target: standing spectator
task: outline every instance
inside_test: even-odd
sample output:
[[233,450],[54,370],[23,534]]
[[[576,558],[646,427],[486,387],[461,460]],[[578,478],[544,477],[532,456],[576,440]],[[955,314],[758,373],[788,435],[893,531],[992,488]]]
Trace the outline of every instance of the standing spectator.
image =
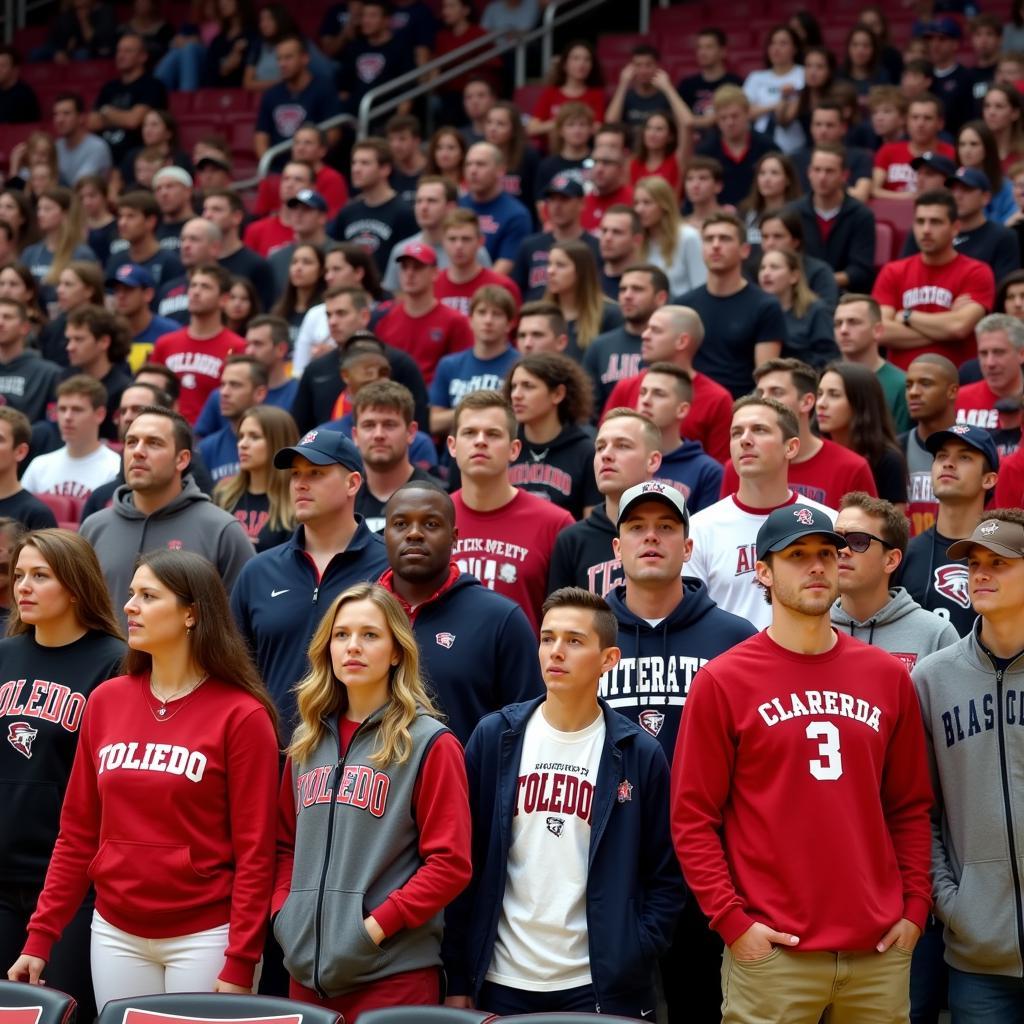
[[519,602],[535,630],[539,628],[541,603],[546,589],[551,555],[557,533],[574,522],[568,512],[514,486],[510,480],[510,467],[518,455],[520,444],[516,438],[517,424],[511,408],[499,392],[477,391],[463,397],[456,409],[448,449],[460,470],[462,486],[453,496],[459,535],[454,554],[461,570],[471,572],[487,586]]
[[[638,215],[632,205],[614,204],[603,214],[598,230],[598,254],[600,259],[598,268],[601,290],[607,299],[617,300],[622,278],[627,268],[640,262],[644,244],[644,231]],[[589,235],[584,235],[582,240],[588,240]]]
[[239,421],[237,434],[238,474],[219,482],[213,490],[213,501],[241,523],[257,554],[288,541],[295,529],[295,517],[289,490],[289,475],[283,470],[277,469],[272,462],[274,452],[297,442],[298,434],[294,421],[286,411],[266,404],[250,407]]
[[754,126],[757,131],[767,134],[771,129],[775,147],[786,153],[792,153],[801,147],[805,140],[803,129],[796,117],[799,91],[804,88],[804,71],[800,63],[801,55],[800,40],[792,29],[784,25],[779,25],[769,31],[766,49],[766,70],[752,71],[744,81],[743,90],[751,104],[750,116],[754,119]]
[[[280,207],[275,212],[248,224],[243,235],[245,245],[264,259],[280,248],[294,241],[293,212],[288,203],[302,190],[312,190],[315,182],[315,170],[309,162],[290,160],[282,169],[279,186]],[[268,286],[273,294],[273,282],[272,277]],[[213,215],[219,218],[222,214],[215,210]]]
[[910,101],[907,114],[907,139],[884,143],[876,153],[873,178],[873,196],[880,198],[897,198],[911,200],[918,194],[917,173],[920,165],[914,166],[919,159],[924,164],[936,155],[954,161],[957,156],[952,146],[939,138],[944,125],[942,101],[927,93]]
[[480,264],[480,256],[487,256],[478,216],[471,210],[455,207],[444,218],[441,251],[445,257],[446,267],[439,270],[434,282],[434,295],[441,303],[464,316],[469,316],[472,298],[482,286],[499,287],[508,292],[517,308],[522,303],[522,295],[516,283],[509,277]]
[[602,500],[594,478],[594,445],[592,437],[579,426],[590,418],[591,402],[587,379],[578,365],[560,353],[546,352],[524,356],[511,370],[504,385],[504,393],[518,424],[519,453],[510,471],[509,482],[566,510],[578,521]]
[[[96,890],[91,962],[97,1006],[132,995],[187,991],[250,992],[263,946],[266,911],[273,885],[274,833],[274,788],[277,770],[276,715],[229,616],[227,594],[214,566],[191,552],[154,551],[141,557],[124,606],[131,621],[125,673],[94,691],[84,713],[58,840],[21,956],[10,976],[37,983],[56,939],[74,915],[92,880]],[[164,771],[125,771],[139,759],[122,745],[125,735],[137,736],[138,750],[164,749]],[[140,821],[152,838],[148,857],[140,858],[132,845],[119,838],[130,821]],[[190,882],[180,867],[183,854],[194,866],[191,873],[209,883]]]
[[[107,176],[112,168],[112,159],[109,146],[101,137],[88,131],[86,126],[87,118],[81,96],[76,93],[60,93],[53,102],[52,119],[61,183],[74,188],[81,179],[89,175]],[[0,120],[11,120],[0,113]]]
[[125,32],[117,41],[115,56],[115,67],[119,77],[102,85],[89,120],[89,130],[101,134],[109,146],[116,167],[131,149],[142,146],[141,126],[144,116],[150,109],[165,110],[168,106],[167,93],[163,84],[146,71],[148,57],[144,39],[134,32]]
[[591,109],[595,123],[600,124],[605,120],[604,78],[599,60],[592,44],[584,40],[574,40],[566,46],[551,68],[548,83],[538,99],[527,124],[527,132],[532,137],[547,135],[554,126],[554,120],[562,104],[570,102],[581,102]]
[[[227,188],[203,190],[202,217],[218,227],[221,233],[221,246],[218,262],[233,275],[248,280],[256,290],[263,308],[268,309],[276,298],[272,274],[266,260],[241,242],[240,231],[245,215],[244,204],[237,192]],[[281,208],[287,211],[287,199]]]
[[635,184],[633,204],[645,233],[644,261],[651,263],[665,272],[671,294],[686,293],[704,284],[707,279],[707,269],[703,261],[700,235],[694,228],[682,223],[678,210],[678,200],[665,178],[652,176],[640,178]]
[[370,137],[359,141],[353,146],[351,160],[351,175],[353,187],[360,190],[360,194],[345,205],[328,228],[328,234],[337,240],[355,242],[361,245],[373,255],[379,274],[387,267],[390,254],[397,244],[416,233],[416,222],[412,209],[388,183],[392,169],[392,157],[386,141],[381,138]]
[[[816,1021],[821,1014],[868,1019],[908,1019],[910,956],[925,924],[930,902],[930,788],[920,716],[907,669],[891,656],[834,631],[828,613],[838,593],[838,553],[846,544],[819,509],[801,504],[774,510],[757,533],[756,579],[771,598],[769,627],[701,668],[690,689],[673,765],[672,836],[690,887],[727,946],[722,969],[726,1024],[767,1014],[795,1021]],[[792,857],[813,834],[829,849],[829,870],[814,874]],[[798,698],[812,703],[788,706],[790,689],[805,681],[809,689]],[[750,784],[770,762],[779,766],[769,783]],[[812,689],[826,676],[837,697]],[[833,984],[839,963],[848,972],[845,986]],[[870,903],[859,898],[867,884],[874,896]],[[863,708],[859,720],[840,708]],[[778,837],[770,852],[764,844],[769,833]]]
[[633,192],[630,182],[630,139],[628,127],[621,124],[609,124],[602,127],[595,133],[590,180],[591,188],[585,196],[581,219],[584,229],[597,234],[606,211],[617,205],[632,206]]
[[108,279],[116,277],[120,266],[130,263],[147,270],[157,287],[184,273],[178,254],[161,246],[156,234],[160,217],[160,209],[152,194],[145,191],[135,191],[120,195],[117,205],[117,223],[119,240],[127,245],[114,251],[107,261],[105,274]]
[[177,376],[182,386],[181,413],[190,424],[196,421],[210,392],[218,386],[225,361],[230,354],[244,351],[245,340],[223,326],[223,306],[231,286],[231,276],[219,264],[209,263],[195,266],[190,277],[188,298],[189,322],[187,326],[158,339],[152,353],[152,361],[169,367]]
[[763,253],[758,272],[758,284],[764,292],[777,298],[784,313],[787,340],[782,352],[785,357],[799,359],[819,369],[835,358],[838,354],[831,320],[827,308],[808,287],[799,254],[788,250]]
[[[13,679],[32,679],[35,698],[23,698],[23,710],[7,713],[31,715],[32,722],[8,723],[9,748],[0,753],[0,767],[8,794],[5,810],[11,827],[1,862],[5,875],[4,925],[0,935],[0,962],[14,962],[24,944],[29,916],[40,894],[59,831],[62,800],[71,774],[85,704],[100,683],[116,674],[126,648],[96,556],[87,543],[73,531],[45,529],[24,534],[3,553],[9,567],[7,584],[13,595],[5,639],[0,642],[5,671]],[[90,927],[95,900],[88,896],[75,911],[47,966],[46,981],[73,996],[86,1014],[96,1012],[89,969]],[[43,805],[37,796],[48,789],[53,797]],[[31,827],[14,828],[17,820]]]
[[694,366],[738,397],[749,391],[754,368],[765,360],[778,357],[787,339],[784,317],[778,301],[744,280],[741,266],[750,253],[742,223],[734,214],[719,214],[707,219],[702,234],[703,252],[708,271],[707,284],[672,300],[677,304],[692,308],[704,324],[715,325],[716,337],[714,346],[702,346],[695,357]]
[[20,52],[12,46],[5,45],[0,48],[0,123],[29,123],[42,120],[38,98],[34,89],[20,78],[20,71],[22,60]]
[[934,525],[915,536],[910,543],[902,568],[900,582],[921,606],[952,623],[962,638],[972,631],[976,616],[971,607],[966,560],[947,555],[947,550],[955,541],[967,538],[984,513],[985,506],[997,482],[1001,466],[998,453],[989,431],[965,424],[955,424],[947,430],[936,431],[927,438],[925,446],[932,455],[932,492],[939,506]]
[[34,424],[45,420],[55,398],[55,390],[61,371],[57,365],[40,357],[37,352],[27,349],[26,345],[31,325],[24,305],[17,300],[0,298],[0,397],[4,400],[3,404],[23,413]]
[[38,455],[31,461],[22,478],[23,486],[32,493],[65,495],[84,502],[96,488],[112,480],[119,474],[120,457],[100,440],[100,427],[106,415],[107,393],[100,382],[80,373],[65,380],[57,388],[56,417],[63,446],[54,451]]
[[198,442],[199,453],[215,482],[238,474],[240,467],[237,443],[239,429],[243,415],[248,410],[265,402],[267,390],[267,373],[262,364],[246,354],[230,355],[224,365],[219,385],[220,411],[226,425]]
[[487,113],[484,123],[484,140],[497,147],[502,155],[505,171],[502,182],[504,192],[518,200],[530,213],[532,219],[536,207],[537,199],[535,191],[539,160],[537,152],[528,142],[519,111],[515,104],[507,101],[499,101],[494,103]]
[[727,36],[721,29],[714,27],[701,27],[697,34],[695,48],[695,60],[698,70],[695,74],[682,78],[677,86],[677,91],[694,115],[694,127],[702,132],[715,126],[715,116],[713,97],[717,89],[723,85],[742,86],[742,79],[727,69],[726,61],[727,51]]
[[32,427],[26,416],[15,408],[0,405],[0,516],[7,520],[19,523],[27,530],[36,530],[57,526],[56,519],[52,511],[21,485],[18,476],[19,469],[29,454],[32,437]]

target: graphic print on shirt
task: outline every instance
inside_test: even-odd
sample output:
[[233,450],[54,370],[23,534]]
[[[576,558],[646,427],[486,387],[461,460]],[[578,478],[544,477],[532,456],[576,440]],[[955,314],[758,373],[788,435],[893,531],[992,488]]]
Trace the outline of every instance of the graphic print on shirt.
[[[390,787],[390,779],[387,774],[364,765],[346,764],[343,770],[336,800],[338,804],[366,811],[378,819],[384,815]],[[298,777],[296,784],[296,804],[297,814],[317,804],[330,803],[334,793],[332,785],[336,765],[330,764],[314,768]]]
[[208,761],[207,756],[200,751],[175,744],[130,741],[126,742],[107,743],[97,750],[97,775],[119,770],[146,771],[182,776],[196,783],[202,781]]
[[[992,731],[996,725],[996,694],[988,692],[979,697],[973,696],[942,711],[940,716],[942,723],[945,746],[949,748],[975,736]],[[999,711],[1000,716],[1007,727],[1018,727],[1024,723],[1024,693],[1008,686],[1003,692],[1003,706]],[[936,733],[935,742],[940,742]]]
[[[623,657],[616,665],[601,676],[599,684],[599,695],[615,708],[649,706],[684,706],[693,679],[700,667],[706,664],[709,659],[671,654],[666,657],[657,656]],[[661,720],[641,713],[639,724],[653,736],[658,736],[665,716],[660,714]]]
[[576,817],[590,826],[594,790],[593,783],[587,778],[590,773],[586,766],[562,762],[537,761],[531,770],[519,775],[513,817],[545,814],[545,824],[548,831],[557,838],[563,834],[567,818]]
[[945,598],[963,608],[968,610],[971,606],[971,602],[968,585],[968,570],[965,565],[957,563],[949,563],[934,570],[932,584],[934,589]]
[[219,382],[223,366],[223,361],[220,357],[207,353],[192,351],[170,353],[166,359],[166,365],[178,375],[182,389],[193,390],[197,387],[196,375],[205,376]]
[[[70,733],[77,732],[86,703],[86,696],[62,684],[38,679],[29,684],[27,679],[9,680],[0,687],[0,717],[36,718],[59,725]],[[28,735],[22,730],[22,737]],[[8,741],[12,740],[9,732]],[[14,748],[24,753],[19,747]]]
[[519,579],[520,567],[525,565],[529,552],[528,548],[499,539],[475,537],[459,538],[452,554],[461,572],[474,575],[489,589],[494,589],[495,583],[514,584]]
[[27,722],[19,721],[9,724],[7,740],[15,751],[27,759],[32,759],[32,744],[38,735],[38,730],[34,729]]

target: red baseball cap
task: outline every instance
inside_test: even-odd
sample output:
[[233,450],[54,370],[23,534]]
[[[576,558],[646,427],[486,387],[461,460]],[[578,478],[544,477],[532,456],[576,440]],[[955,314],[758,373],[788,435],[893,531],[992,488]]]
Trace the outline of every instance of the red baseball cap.
[[406,244],[401,250],[397,258],[398,262],[407,259],[411,259],[428,266],[437,266],[437,255],[433,248],[429,245],[419,241],[414,241]]

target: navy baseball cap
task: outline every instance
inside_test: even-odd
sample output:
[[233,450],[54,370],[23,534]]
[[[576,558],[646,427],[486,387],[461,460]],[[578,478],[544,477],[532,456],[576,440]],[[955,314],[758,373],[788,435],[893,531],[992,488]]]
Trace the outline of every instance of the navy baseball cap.
[[651,501],[657,501],[666,505],[679,517],[685,528],[689,528],[690,519],[684,495],[670,484],[652,479],[633,486],[624,491],[620,499],[619,510],[616,525],[620,527],[632,507],[640,503]]
[[308,207],[323,213],[328,211],[327,203],[317,190],[307,188],[299,191],[295,196],[288,200],[286,205],[290,208],[296,208],[301,206]]
[[954,39],[962,39],[962,30],[960,25],[956,19],[947,16],[935,19],[926,25],[924,36],[942,36]]
[[112,275],[107,278],[106,284],[110,286],[121,285],[133,288],[156,288],[154,279],[148,270],[138,264],[126,263],[118,267]]
[[784,549],[803,537],[818,535],[842,550],[847,544],[845,538],[835,532],[832,520],[824,511],[801,503],[794,503],[772,511],[759,529],[756,540],[757,558],[762,559],[768,553]]
[[947,179],[955,175],[957,168],[953,160],[939,153],[927,151],[911,160],[911,168],[916,171],[925,166],[944,175]]
[[559,174],[552,179],[545,190],[545,196],[558,195],[573,198],[583,198],[584,192],[582,184],[576,179],[564,174]]
[[959,441],[980,452],[984,455],[992,472],[998,470],[999,464],[998,450],[990,432],[984,428],[963,423],[957,423],[947,429],[934,432],[925,440],[925,448],[934,455],[947,440]]
[[355,444],[340,432],[329,430],[310,430],[296,445],[281,449],[274,455],[274,466],[279,469],[290,468],[296,456],[301,456],[316,465],[323,466],[337,463],[352,471],[363,472],[363,461]]
[[960,166],[945,182],[947,188],[951,188],[958,184],[967,188],[990,192],[992,191],[991,183],[987,175],[979,169]]

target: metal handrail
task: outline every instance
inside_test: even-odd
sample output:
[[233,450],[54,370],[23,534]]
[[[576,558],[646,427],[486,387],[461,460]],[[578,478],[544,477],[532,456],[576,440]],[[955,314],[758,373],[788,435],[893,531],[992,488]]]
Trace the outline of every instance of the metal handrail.
[[[282,153],[290,151],[292,140],[287,139],[268,148],[259,161],[255,177],[234,182],[233,188],[241,190],[257,187],[262,179],[266,177],[275,158]],[[317,127],[324,131],[346,124],[356,125],[356,118],[351,113],[342,113],[319,123]]]

